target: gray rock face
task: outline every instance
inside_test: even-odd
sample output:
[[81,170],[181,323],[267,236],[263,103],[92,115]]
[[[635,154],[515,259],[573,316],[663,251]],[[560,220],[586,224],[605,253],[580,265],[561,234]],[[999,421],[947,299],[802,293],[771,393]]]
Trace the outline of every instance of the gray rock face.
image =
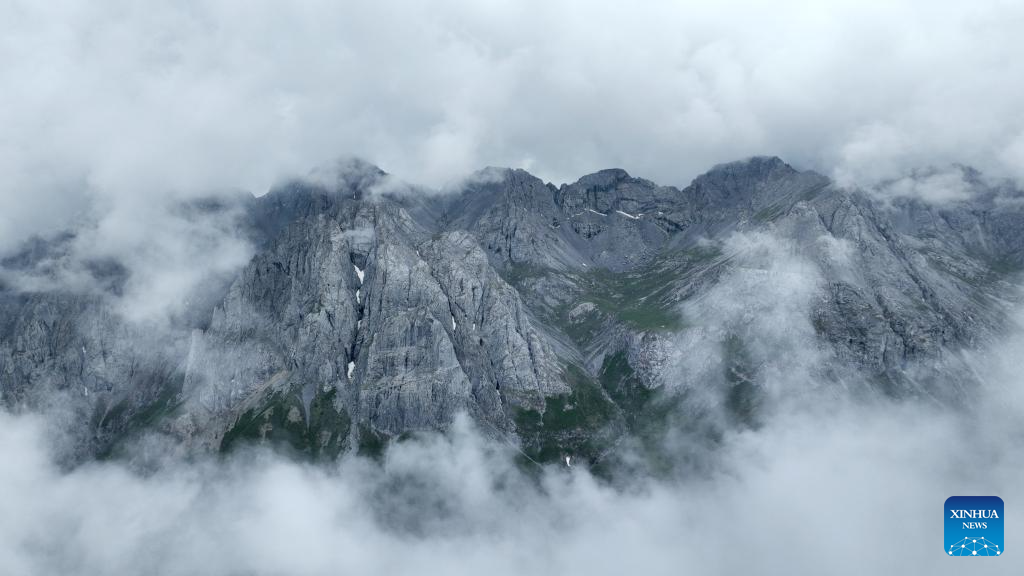
[[744,237],[774,242],[808,274],[806,306],[782,310],[805,323],[814,346],[828,352],[819,379],[879,394],[924,395],[955,402],[973,382],[959,354],[999,336],[1013,277],[1024,264],[1022,193],[1008,184],[986,185],[976,173],[964,170],[972,197],[942,205],[839,188],[817,173],[798,171],[776,158],[755,158],[716,167],[684,189],[665,187],[609,169],[556,188],[520,170],[487,169],[457,194],[376,192],[386,176],[371,165],[353,164],[332,185],[292,182],[260,198],[246,199],[236,231],[254,246],[255,256],[227,281],[212,281],[206,297],[159,331],[118,314],[119,289],[132,272],[113,261],[79,266],[92,280],[87,291],[60,281],[44,289],[22,281],[64,258],[67,237],[36,241],[2,262],[0,293],[0,392],[5,405],[59,409],[78,442],[78,457],[109,451],[126,439],[155,431],[172,436],[186,450],[226,450],[241,440],[273,441],[314,456],[349,450],[370,451],[384,439],[448,426],[458,412],[467,412],[489,433],[518,439],[536,459],[578,453],[597,459],[610,451],[617,433],[646,430],[656,402],[694,386],[710,389],[744,419],[756,408],[759,389],[777,367],[753,328],[767,307],[742,300],[773,293],[777,265],[742,247]]
[[267,393],[295,388],[307,407],[314,394],[325,389],[346,387],[347,363],[353,360],[353,343],[357,328],[358,309],[354,297],[359,285],[350,260],[352,249],[336,219],[320,214],[300,218],[287,226],[265,252],[256,256],[233,283],[223,301],[213,312],[209,330],[192,332],[183,393],[189,401],[189,409],[200,418],[198,425],[205,430],[208,422],[227,419],[253,398],[265,397]]

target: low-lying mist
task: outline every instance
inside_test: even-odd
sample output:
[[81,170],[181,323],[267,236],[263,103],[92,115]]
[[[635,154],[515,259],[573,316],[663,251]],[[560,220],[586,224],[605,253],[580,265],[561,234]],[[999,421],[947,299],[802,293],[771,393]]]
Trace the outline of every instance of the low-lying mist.
[[353,457],[327,468],[302,465],[262,451],[241,454],[228,461],[178,462],[144,475],[120,463],[95,463],[62,473],[51,460],[38,417],[0,415],[0,442],[6,463],[0,470],[0,563],[8,574],[489,574],[872,573],[960,573],[964,567],[942,553],[942,503],[955,494],[997,494],[1007,502],[1008,557],[972,564],[977,573],[1009,573],[1010,564],[1021,567],[1013,543],[1023,525],[1019,516],[1024,453],[1019,447],[1021,424],[992,410],[946,411],[918,406],[882,404],[820,407],[777,415],[759,431],[730,434],[715,455],[711,473],[688,480],[638,480],[624,487],[610,488],[580,467],[550,467],[537,476],[516,466],[512,449],[485,441],[464,418],[446,435],[428,436],[393,446],[381,463]]

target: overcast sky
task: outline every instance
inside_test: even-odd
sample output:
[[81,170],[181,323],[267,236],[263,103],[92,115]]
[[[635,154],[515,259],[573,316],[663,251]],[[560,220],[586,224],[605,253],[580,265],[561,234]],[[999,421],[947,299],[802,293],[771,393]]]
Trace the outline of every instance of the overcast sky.
[[193,194],[213,188],[241,187],[259,194],[282,175],[301,174],[340,156],[358,155],[413,183],[440,185],[487,164],[522,167],[557,183],[612,165],[662,183],[683,185],[713,164],[755,154],[776,154],[793,163],[857,183],[898,174],[912,167],[964,162],[996,175],[1024,176],[1024,59],[1024,4],[1012,1],[907,1],[645,2],[486,0],[470,2],[330,1],[93,2],[1,0],[0,21],[0,247],[91,205],[147,203],[152,195]]
[[[839,0],[752,2],[485,0],[260,1],[256,0],[0,0],[0,254],[28,236],[89,218],[77,254],[116,254],[134,273],[126,298],[135,317],[158,317],[211,274],[235,270],[252,255],[227,221],[168,217],[167,203],[215,190],[240,188],[260,194],[282,177],[305,174],[340,157],[359,156],[408,181],[442,187],[485,165],[521,167],[557,184],[608,166],[679,187],[715,163],[769,153],[853,185],[866,185],[919,168],[964,163],[996,176],[1024,179],[1024,3],[1018,0],[908,1]],[[448,439],[434,438],[397,447],[382,469],[357,458],[326,471],[270,458],[229,464],[183,463],[143,476],[118,463],[97,463],[65,473],[56,466],[40,419],[0,412],[0,452],[10,465],[0,467],[0,566],[10,573],[368,573],[546,573],[678,574],[681,566],[705,573],[814,572],[826,564],[839,573],[964,573],[939,551],[941,502],[952,493],[1000,494],[1008,501],[1007,534],[1021,534],[1024,463],[1020,362],[1024,339],[1018,326],[1001,344],[978,352],[976,369],[988,385],[965,416],[917,405],[849,406],[830,401],[804,409],[781,407],[759,433],[729,432],[714,457],[711,477],[679,483],[642,483],[635,492],[613,492],[578,469],[551,471],[540,491],[517,474],[510,453],[497,452],[461,423]],[[735,237],[729,247],[756,246],[774,285],[767,291],[753,266],[726,278],[689,312],[722,334],[754,310],[752,355],[770,359],[768,389],[809,390],[827,357],[807,343],[816,337],[807,315],[818,277],[784,245],[763,237]],[[422,492],[368,498],[393,473],[423,475]],[[716,352],[680,336],[678,370]],[[964,190],[942,172],[927,187],[932,200],[956,198]],[[1020,572],[1024,550],[1015,550],[1003,564],[984,563],[980,570]],[[387,515],[427,529],[411,535],[388,525]],[[925,194],[900,180],[893,193]]]

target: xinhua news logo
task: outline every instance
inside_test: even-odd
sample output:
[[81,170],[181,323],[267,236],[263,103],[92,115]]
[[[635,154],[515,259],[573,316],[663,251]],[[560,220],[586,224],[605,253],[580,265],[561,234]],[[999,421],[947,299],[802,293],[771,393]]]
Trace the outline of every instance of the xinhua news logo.
[[1004,551],[1004,504],[1001,498],[994,496],[952,496],[945,501],[944,537],[945,551],[948,556],[1001,556]]

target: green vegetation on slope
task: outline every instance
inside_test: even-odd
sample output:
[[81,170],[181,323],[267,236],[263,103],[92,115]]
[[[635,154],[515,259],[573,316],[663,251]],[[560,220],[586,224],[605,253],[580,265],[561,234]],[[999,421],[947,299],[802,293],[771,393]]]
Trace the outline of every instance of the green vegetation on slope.
[[265,443],[277,449],[296,453],[313,460],[334,459],[345,449],[352,420],[346,411],[335,406],[336,392],[333,388],[326,392],[317,391],[310,405],[310,415],[306,415],[296,387],[287,392],[276,391],[258,407],[247,410],[239,416],[234,425],[226,432],[220,447],[222,454],[247,443]]
[[[675,420],[680,414],[681,397],[668,394],[662,389],[652,389],[644,386],[629,363],[625,352],[620,351],[605,358],[600,374],[601,385],[623,411],[626,425],[625,433],[631,438],[627,449],[633,451],[633,456],[641,458],[646,471],[663,474],[671,470],[674,460],[664,449],[664,440],[672,427],[681,424]],[[621,453],[615,453],[594,472],[601,474],[611,474],[613,470],[621,469]]]
[[745,345],[741,339],[735,335],[731,335],[724,341],[724,360],[723,365],[725,380],[728,386],[725,399],[725,407],[730,418],[738,425],[754,428],[759,426],[759,410],[763,400],[761,389],[755,383],[753,377],[754,368]]
[[357,452],[358,455],[374,459],[380,459],[384,454],[388,446],[389,438],[385,435],[379,433],[372,428],[362,423],[358,427]]
[[616,427],[620,412],[595,381],[581,369],[571,364],[565,367],[564,376],[571,389],[570,393],[546,398],[543,413],[530,409],[516,409],[514,416],[519,434],[523,441],[525,452],[533,459],[539,462],[551,462],[569,455],[595,461],[608,449],[610,442],[609,432]]
[[[573,277],[581,291],[575,301],[555,309],[553,320],[577,343],[586,345],[600,330],[605,318],[612,318],[636,330],[673,332],[684,328],[685,324],[678,311],[678,303],[674,298],[673,292],[686,275],[713,263],[722,253],[715,247],[694,247],[689,249],[664,254],[645,266],[629,272],[614,272],[603,268],[591,269]],[[596,309],[581,314],[577,307],[590,302]]]
[[92,425],[98,438],[112,438],[109,444],[101,446],[97,452],[97,459],[110,459],[120,456],[125,446],[147,431],[156,428],[160,422],[176,413],[181,404],[180,396],[183,380],[182,375],[175,375],[163,383],[156,398],[133,412],[131,408],[132,404],[129,399],[124,399],[109,407],[103,402],[98,403],[92,416]]

